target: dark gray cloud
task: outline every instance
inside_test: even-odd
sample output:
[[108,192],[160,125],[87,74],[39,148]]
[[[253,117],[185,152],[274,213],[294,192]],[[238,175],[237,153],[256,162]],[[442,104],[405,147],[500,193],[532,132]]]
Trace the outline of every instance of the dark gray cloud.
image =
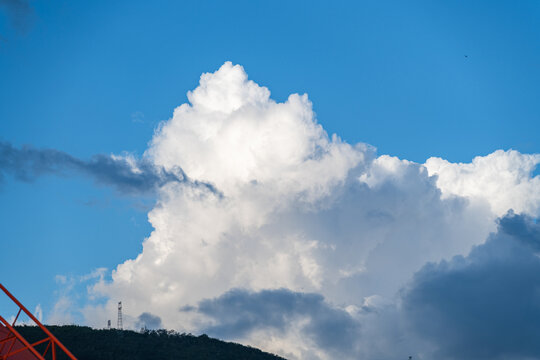
[[88,160],[82,160],[59,150],[51,149],[37,149],[30,146],[24,146],[19,149],[6,142],[0,142],[0,178],[5,174],[11,174],[20,181],[32,181],[41,175],[53,174],[65,176],[73,174],[79,174],[93,178],[97,183],[112,186],[121,193],[142,193],[151,191],[169,182],[180,182],[207,188],[211,192],[218,193],[212,185],[200,182],[191,181],[179,167],[173,173],[157,167],[147,161],[141,160],[136,160],[136,170],[126,158],[103,155],[94,155]]
[[25,0],[0,0],[0,9],[5,10],[9,18],[12,25],[17,31],[24,32],[28,31],[32,24],[34,16],[34,11],[29,1]]
[[334,307],[327,303],[321,295],[312,293],[297,293],[286,289],[270,290],[263,290],[259,292],[251,292],[239,289],[234,289],[217,298],[204,300],[199,303],[197,308],[184,308],[183,311],[197,311],[212,318],[216,324],[205,329],[205,333],[222,338],[237,339],[247,336],[252,330],[273,328],[278,331],[284,332],[297,320],[308,320],[302,327],[302,335],[311,340],[319,347],[331,353],[340,354],[352,354],[359,335],[360,329],[359,323],[345,311]]
[[437,347],[436,358],[441,359],[540,359],[540,280],[540,259],[535,252],[539,250],[540,226],[532,219],[523,215],[516,215],[511,212],[500,220],[498,232],[490,236],[485,244],[475,247],[467,257],[458,256],[449,261],[427,265],[415,275],[412,285],[404,294],[403,309],[414,331]]
[[140,329],[146,329],[151,330],[162,329],[163,327],[162,322],[160,317],[152,314],[148,312],[144,312],[137,318],[136,327]]
[[514,214],[512,210],[507,214],[508,215],[498,220],[500,232],[501,231],[511,236],[529,246],[536,251],[540,251],[540,225],[525,215]]

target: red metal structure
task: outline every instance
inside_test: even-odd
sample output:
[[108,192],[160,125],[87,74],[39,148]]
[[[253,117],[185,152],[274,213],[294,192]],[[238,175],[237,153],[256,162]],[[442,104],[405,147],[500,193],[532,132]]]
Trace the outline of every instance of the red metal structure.
[[[11,324],[4,318],[0,314],[0,360],[36,360],[34,359],[44,360],[48,359],[57,360],[57,351],[60,350],[71,360],[77,360],[75,356],[36,318],[0,283],[0,288],[19,308],[18,312],[14,320]],[[45,338],[31,344],[14,328],[16,322],[22,311],[43,331]],[[36,347],[40,345],[40,347],[46,346],[44,351],[38,351]]]

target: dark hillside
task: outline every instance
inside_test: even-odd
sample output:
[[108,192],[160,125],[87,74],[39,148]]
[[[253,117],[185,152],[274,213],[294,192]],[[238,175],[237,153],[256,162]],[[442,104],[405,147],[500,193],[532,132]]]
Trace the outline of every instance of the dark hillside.
[[[234,343],[226,342],[210,338],[206,335],[196,336],[188,334],[180,334],[163,330],[138,332],[123,330],[98,330],[80,326],[48,326],[48,329],[80,360],[138,360],[147,359],[158,360],[248,360],[283,360],[283,358],[249,347]],[[43,338],[43,334],[37,327],[27,326],[20,326],[16,329],[32,343]],[[59,359],[68,359],[62,353]]]

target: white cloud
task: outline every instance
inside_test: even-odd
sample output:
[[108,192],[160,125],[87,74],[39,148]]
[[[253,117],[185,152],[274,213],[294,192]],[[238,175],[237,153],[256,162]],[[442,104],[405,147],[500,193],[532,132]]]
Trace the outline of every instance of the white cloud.
[[433,157],[427,160],[425,165],[430,175],[438,175],[437,185],[446,197],[455,195],[466,197],[475,201],[483,201],[488,203],[494,213],[498,216],[502,216],[510,209],[536,216],[540,216],[540,176],[532,177],[531,175],[536,167],[540,162],[540,154],[522,154],[514,150],[505,151],[498,150],[488,155],[475,157],[471,163],[451,163],[441,158]]
[[43,319],[43,311],[41,305],[42,304],[38,304],[35,308],[33,315],[37,318],[41,323]]
[[[217,72],[202,75],[199,87],[188,94],[190,102],[175,109],[173,117],[159,126],[144,159],[170,173],[184,171],[193,182],[171,182],[159,187],[157,205],[148,215],[154,230],[144,242],[142,253],[118,266],[112,273],[112,281],[99,280],[91,290],[93,296],[104,296],[109,299],[106,305],[90,304],[83,310],[88,323],[100,327],[115,314],[117,301],[122,301],[126,315],[124,324],[134,327],[140,314],[149,313],[160,318],[164,327],[191,332],[203,331],[223,320],[198,311],[180,311],[220,297],[233,289],[242,289],[260,295],[269,290],[285,289],[292,293],[314,293],[323,295],[325,306],[356,318],[362,330],[359,341],[374,355],[387,345],[375,341],[378,335],[399,339],[396,294],[427,261],[439,261],[457,254],[467,254],[472,245],[480,244],[495,227],[494,218],[509,209],[533,213],[539,207],[538,178],[531,178],[531,170],[538,156],[501,151],[475,160],[471,164],[453,164],[433,158],[423,165],[387,156],[376,157],[373,147],[363,144],[349,145],[335,136],[329,136],[317,122],[308,96],[293,94],[283,104],[271,100],[269,90],[249,80],[242,67],[226,62]],[[332,348],[303,336],[302,330],[314,326],[312,314],[304,314],[280,328],[263,325],[231,338],[299,359],[332,358]],[[361,346],[353,346],[342,358],[368,356]],[[218,193],[207,186],[193,186],[198,182],[214,185]],[[395,346],[400,350],[407,351],[407,346]]]

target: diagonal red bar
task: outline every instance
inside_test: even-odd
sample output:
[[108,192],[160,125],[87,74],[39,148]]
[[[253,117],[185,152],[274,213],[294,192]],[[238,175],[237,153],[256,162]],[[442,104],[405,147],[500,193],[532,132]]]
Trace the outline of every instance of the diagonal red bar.
[[[24,347],[11,352],[10,351],[7,355],[3,355],[7,358],[23,351],[28,350],[26,347]],[[34,347],[51,339],[47,338],[45,339],[41,340],[32,344],[29,345],[32,347]],[[44,357],[44,355],[41,356]],[[50,345],[50,342],[49,343]]]
[[[35,324],[39,326],[42,331],[50,338],[52,345],[53,360],[56,360],[56,353],[55,349],[57,345],[71,360],[78,360],[56,337],[31,313],[0,283],[0,289],[32,320]],[[4,318],[0,316],[0,319],[13,334],[24,344],[28,346],[30,351],[36,355],[39,359],[43,359],[39,353],[21,336],[16,331],[10,324],[6,322]]]
[[0,344],[2,344],[16,338],[15,336],[9,336],[4,339],[0,340]]
[[9,331],[25,346],[25,349],[29,350],[32,354],[36,356],[37,359],[41,360],[45,360],[19,333],[1,316],[0,315],[0,320]]

